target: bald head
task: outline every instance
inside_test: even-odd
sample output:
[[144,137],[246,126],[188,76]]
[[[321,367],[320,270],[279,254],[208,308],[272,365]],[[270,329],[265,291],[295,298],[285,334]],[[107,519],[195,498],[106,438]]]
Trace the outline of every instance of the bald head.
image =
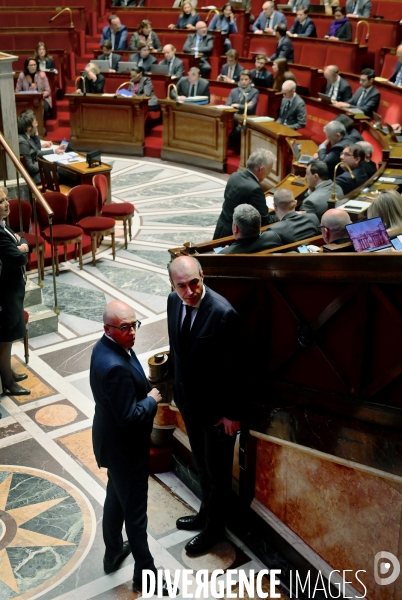
[[139,324],[136,320],[134,309],[124,302],[116,300],[107,304],[104,310],[103,316],[104,330],[106,335],[119,345],[127,350],[133,346],[135,342],[136,333],[136,329]]
[[324,213],[321,220],[321,225],[322,235],[326,243],[330,243],[342,239],[349,237],[345,226],[351,223],[349,214],[345,211],[341,209],[330,209]]
[[273,201],[274,203],[274,209],[277,215],[280,220],[287,214],[294,211],[297,203],[291,191],[285,188],[281,188],[275,192]]
[[174,58],[176,50],[174,46],[171,44],[166,44],[163,48],[163,52],[166,60],[170,61],[171,60]]
[[194,307],[200,302],[204,290],[203,283],[203,274],[201,265],[195,258],[187,256],[182,256],[174,259],[168,266],[168,272],[173,288],[185,304]]
[[134,314],[134,321],[135,319],[135,314],[133,308],[124,302],[122,301],[116,300],[107,304],[104,310],[103,317],[103,323],[105,324],[110,323],[115,324],[115,322],[123,318],[128,314]]
[[207,24],[203,21],[199,21],[198,23],[197,21],[195,28],[196,28],[196,32],[199,36],[203,37],[207,35]]
[[338,67],[335,65],[329,65],[324,68],[324,76],[327,80],[331,84],[336,82],[338,77]]

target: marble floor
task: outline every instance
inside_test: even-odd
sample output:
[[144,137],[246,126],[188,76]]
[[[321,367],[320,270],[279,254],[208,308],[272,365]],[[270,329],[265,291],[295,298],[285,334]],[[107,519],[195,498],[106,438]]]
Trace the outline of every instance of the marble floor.
[[[132,558],[128,557],[116,574],[105,575],[102,566],[104,547],[101,532],[102,507],[105,495],[106,471],[98,469],[92,453],[91,432],[94,404],[89,384],[89,364],[92,348],[102,333],[102,310],[111,299],[122,299],[133,307],[142,325],[137,337],[135,349],[146,371],[148,358],[156,352],[167,348],[166,299],[170,289],[166,268],[169,258],[167,250],[188,241],[204,241],[211,238],[222,203],[226,177],[154,160],[135,160],[106,157],[112,165],[112,198],[114,202],[128,201],[135,204],[136,210],[133,225],[133,236],[126,251],[123,246],[123,229],[117,225],[118,252],[113,262],[108,238],[100,248],[96,265],[92,266],[90,256],[85,257],[83,270],[73,261],[62,263],[57,285],[60,312],[58,332],[31,338],[29,366],[25,364],[22,343],[13,345],[13,368],[29,375],[26,385],[33,391],[29,397],[0,397],[0,600],[43,598],[47,600],[125,599],[135,596],[130,587],[133,570]],[[258,571],[266,567],[228,530],[226,541],[219,544],[207,556],[191,558],[185,554],[184,545],[192,533],[175,530],[175,521],[179,516],[194,513],[200,502],[172,472],[150,477],[149,504],[149,542],[157,566],[169,570],[191,569],[195,571],[232,568]],[[44,302],[53,307],[52,278],[47,270],[43,290]]]

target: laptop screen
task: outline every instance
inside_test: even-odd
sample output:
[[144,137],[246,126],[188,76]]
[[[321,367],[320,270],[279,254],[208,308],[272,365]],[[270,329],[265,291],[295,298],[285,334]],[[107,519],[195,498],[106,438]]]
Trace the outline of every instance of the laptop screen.
[[300,157],[300,147],[297,142],[298,141],[294,141],[293,144],[293,149],[296,160],[298,161],[299,157]]
[[347,230],[356,252],[372,252],[384,248],[391,247],[390,239],[381,218],[379,216],[374,218],[346,225]]

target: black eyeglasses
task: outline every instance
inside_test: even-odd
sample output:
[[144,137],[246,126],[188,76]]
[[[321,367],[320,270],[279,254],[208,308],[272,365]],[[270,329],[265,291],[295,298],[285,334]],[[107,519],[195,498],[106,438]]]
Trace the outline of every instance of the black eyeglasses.
[[140,320],[135,321],[135,322],[119,326],[115,326],[110,324],[106,324],[107,326],[118,329],[124,334],[127,333],[132,329],[135,331],[140,328],[141,324]]

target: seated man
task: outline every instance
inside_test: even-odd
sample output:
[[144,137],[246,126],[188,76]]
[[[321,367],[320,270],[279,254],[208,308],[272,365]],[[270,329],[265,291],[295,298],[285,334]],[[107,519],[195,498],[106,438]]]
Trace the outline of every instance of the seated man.
[[109,72],[113,73],[118,71],[118,65],[122,58],[121,55],[112,52],[112,44],[110,40],[105,40],[102,46],[103,54],[98,56],[98,60],[104,60],[109,62]]
[[346,0],[346,9],[347,17],[355,17],[366,18],[371,16],[372,4],[371,0]]
[[50,154],[64,154],[65,148],[60,146],[54,150],[50,149],[42,149],[48,147],[47,143],[42,144],[39,138],[37,129],[38,125],[35,114],[30,110],[25,110],[17,119],[19,150],[19,154],[24,157],[28,173],[37,185],[41,183],[41,180],[37,158]]
[[319,146],[318,152],[314,157],[326,163],[328,167],[329,177],[333,178],[335,166],[341,161],[340,157],[342,152],[346,145],[352,143],[350,139],[347,136],[345,127],[341,122],[334,120],[326,124],[323,129],[326,138]]
[[234,83],[239,81],[241,71],[243,71],[243,67],[237,62],[239,57],[237,51],[231,48],[226,54],[226,63],[222,67],[221,72],[218,77],[218,80],[223,81],[230,83]]
[[84,91],[84,85],[85,87],[85,93],[99,94],[103,93],[104,85],[105,81],[104,77],[101,73],[97,65],[93,63],[88,63],[85,67],[84,74],[84,80],[80,79],[79,82],[78,87],[74,92],[81,95]]
[[287,21],[285,15],[279,11],[275,10],[275,5],[274,0],[267,0],[262,7],[262,11],[254,23],[252,29],[254,33],[260,34],[267,33],[265,34],[275,35],[275,28],[278,24],[283,23],[287,28]]
[[142,67],[136,66],[130,70],[130,78],[131,84],[129,89],[133,94],[135,96],[149,96],[150,98],[148,101],[148,111],[159,111],[159,106],[158,99],[155,95],[153,85],[151,80],[149,77],[143,76],[144,71],[143,71]]
[[209,78],[211,70],[211,66],[208,61],[208,59],[213,50],[214,43],[213,36],[208,33],[207,25],[204,21],[200,21],[195,25],[196,32],[189,35],[186,40],[183,47],[183,52],[191,53],[196,56],[202,54],[199,65],[200,71],[202,76],[207,79]]
[[[202,78],[201,77],[200,70],[196,67],[192,67],[189,71],[187,77],[182,77],[177,84],[177,99],[182,102],[186,97],[202,96],[207,96],[209,102],[210,98],[209,82]],[[176,94],[174,90],[171,90],[171,96],[174,100],[176,98]]]
[[315,25],[308,15],[308,9],[304,6],[300,6],[302,7],[297,8],[296,14],[296,18],[291,28],[286,34],[290,37],[309,37],[316,38],[317,34]]
[[247,114],[254,115],[256,112],[259,94],[258,90],[253,87],[252,86],[251,72],[247,70],[243,70],[240,75],[240,80],[237,87],[232,89],[226,102],[226,106],[231,106],[238,109],[238,114],[244,114],[245,104],[247,101]]
[[138,52],[130,55],[129,61],[135,63],[139,67],[143,68],[144,72],[150,72],[151,66],[152,65],[157,63],[157,59],[150,53],[150,49],[147,43],[141,40],[137,43]]
[[327,85],[325,90],[325,94],[329,96],[333,103],[340,101],[345,102],[349,101],[352,96],[352,89],[347,81],[340,77],[338,67],[335,65],[329,65],[324,68],[324,76],[327,81]]
[[337,244],[342,244],[346,242],[351,242],[345,226],[351,224],[350,216],[345,210],[339,209],[328,209],[323,215],[321,219],[321,228],[322,236],[326,244],[332,243]]
[[179,79],[184,76],[184,64],[182,60],[176,57],[176,48],[172,44],[168,44],[163,47],[164,59],[158,64],[168,66],[169,69],[168,74],[173,78]]
[[342,188],[344,195],[345,195],[365,183],[368,178],[365,170],[363,164],[365,160],[365,151],[360,145],[353,144],[345,147],[340,157],[342,162],[349,166],[352,172],[353,178],[346,167],[344,172],[336,177],[336,183]]
[[282,88],[283,98],[281,103],[277,122],[283,124],[292,129],[296,130],[305,127],[306,123],[306,109],[305,102],[296,93],[296,84],[293,80],[288,80],[283,83]]
[[346,130],[346,135],[348,139],[352,142],[349,143],[356,143],[359,141],[363,141],[363,137],[355,126],[355,122],[352,118],[345,114],[341,113],[336,116],[334,120],[339,122],[343,124]]
[[265,54],[257,54],[255,58],[255,68],[250,72],[254,85],[261,87],[268,88],[272,88],[273,84],[273,75],[265,66],[268,60]]
[[374,150],[373,146],[369,142],[363,141],[358,141],[356,144],[361,146],[365,152],[365,159],[363,163],[363,166],[366,172],[367,179],[369,179],[376,173],[377,169],[377,165],[372,159],[372,157]]
[[360,80],[361,87],[358,88],[355,93],[349,101],[350,102],[336,102],[335,105],[340,108],[357,107],[361,109],[363,113],[372,118],[373,112],[378,110],[380,99],[380,92],[374,86],[374,79],[376,75],[374,69],[367,68],[362,70]]
[[312,213],[299,213],[295,211],[297,203],[291,191],[285,188],[281,188],[274,193],[274,209],[279,222],[274,224],[271,229],[280,236],[283,246],[297,241],[306,239],[320,234],[319,221],[317,216]]
[[260,232],[261,224],[261,216],[257,209],[248,204],[241,204],[236,207],[233,214],[233,219],[232,230],[235,240],[231,245],[223,248],[220,253],[223,254],[230,254],[253,253],[273,248],[281,245],[281,239],[271,228],[262,233]]
[[[333,181],[329,177],[328,167],[326,163],[318,160],[314,160],[307,166],[305,178],[309,188],[308,196],[304,199],[300,207],[300,211],[305,211],[308,213],[315,213],[319,220],[322,216],[328,209],[328,202],[331,197],[333,189]],[[336,197],[339,199],[344,195],[342,190],[337,184],[335,188]]]
[[253,152],[249,157],[247,161],[247,169],[235,172],[230,176],[225,189],[222,210],[217,223],[213,238],[216,239],[228,236],[232,234],[233,212],[237,205],[243,204],[245,199],[247,199],[247,203],[255,207],[260,213],[262,220],[262,226],[277,221],[276,215],[269,215],[265,196],[262,188],[260,184],[270,173],[274,163],[275,159],[274,155],[269,151],[264,149],[260,149]]
[[126,26],[122,25],[120,20],[118,16],[114,15],[110,15],[108,19],[109,25],[103,28],[100,43],[101,48],[104,41],[109,40],[111,41],[113,50],[126,50],[127,46],[128,30]]
[[392,83],[397,86],[401,87],[402,85],[402,45],[399,45],[396,50],[397,61],[393,72],[389,80],[390,83]]
[[276,27],[276,32],[277,44],[276,51],[270,56],[270,60],[274,60],[278,58],[286,58],[289,64],[294,62],[294,51],[292,43],[287,35],[287,29],[285,24],[281,23]]

